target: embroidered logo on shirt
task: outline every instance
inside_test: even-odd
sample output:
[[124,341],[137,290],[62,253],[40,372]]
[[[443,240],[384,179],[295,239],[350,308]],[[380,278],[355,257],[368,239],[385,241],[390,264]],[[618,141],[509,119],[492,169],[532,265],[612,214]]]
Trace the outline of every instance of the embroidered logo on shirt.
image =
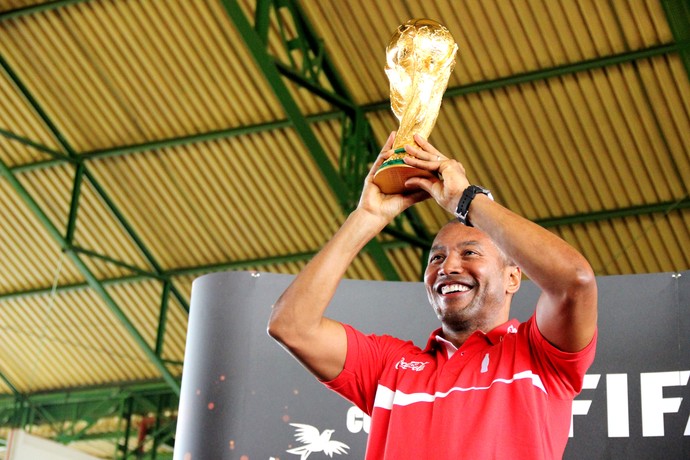
[[507,329],[507,333],[516,333],[518,332],[516,328],[512,325],[509,325]]
[[481,364],[481,368],[480,372],[482,373],[486,373],[488,370],[488,368],[490,360],[489,353],[486,353],[486,354]]
[[401,359],[395,366],[396,369],[400,369],[407,370],[407,369],[419,372],[423,370],[426,364],[430,362],[422,362],[416,361],[406,362],[403,356]]

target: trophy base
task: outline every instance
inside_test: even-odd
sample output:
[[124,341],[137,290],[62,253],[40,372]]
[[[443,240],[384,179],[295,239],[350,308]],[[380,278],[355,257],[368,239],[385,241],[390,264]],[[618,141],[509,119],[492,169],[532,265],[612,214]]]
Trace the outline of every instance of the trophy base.
[[404,185],[407,179],[414,177],[425,177],[429,178],[436,177],[433,173],[405,164],[395,164],[387,166],[385,164],[375,173],[373,181],[380,189],[384,194],[399,194],[413,191],[415,189],[406,188]]

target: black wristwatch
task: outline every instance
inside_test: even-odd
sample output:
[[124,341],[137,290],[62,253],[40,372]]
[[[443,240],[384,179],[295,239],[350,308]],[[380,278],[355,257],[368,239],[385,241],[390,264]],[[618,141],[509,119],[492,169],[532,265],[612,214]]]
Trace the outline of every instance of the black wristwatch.
[[461,223],[467,226],[472,226],[468,219],[468,215],[470,204],[477,194],[484,194],[492,200],[495,200],[489,190],[477,185],[469,185],[464,191],[461,197],[456,210],[455,215]]

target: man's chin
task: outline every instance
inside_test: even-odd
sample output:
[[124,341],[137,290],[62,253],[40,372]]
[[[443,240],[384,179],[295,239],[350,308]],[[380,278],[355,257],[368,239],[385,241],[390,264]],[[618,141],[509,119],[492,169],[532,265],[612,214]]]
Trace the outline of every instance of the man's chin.
[[453,300],[445,299],[446,301],[437,304],[436,313],[440,320],[445,323],[452,323],[456,322],[464,324],[472,319],[477,313],[473,307],[476,304],[466,299],[457,299]]
[[460,312],[465,311],[472,305],[471,299],[466,297],[456,296],[453,297],[449,296],[444,296],[437,301],[441,311],[445,312],[447,314],[452,314],[456,312]]
[[456,308],[452,310],[442,310],[437,312],[437,316],[442,323],[449,326],[454,324],[461,325],[466,323],[470,319],[466,313],[466,307],[461,309]]

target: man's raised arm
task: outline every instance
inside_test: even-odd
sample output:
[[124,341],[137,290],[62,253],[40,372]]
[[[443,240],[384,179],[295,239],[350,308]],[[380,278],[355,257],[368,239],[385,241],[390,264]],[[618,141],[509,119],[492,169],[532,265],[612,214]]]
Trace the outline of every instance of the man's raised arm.
[[343,370],[347,348],[346,334],[341,324],[324,316],[325,311],[331,300],[341,279],[359,251],[383,229],[393,218],[410,206],[429,197],[425,191],[419,191],[405,195],[384,195],[373,182],[373,175],[385,159],[390,155],[395,133],[392,133],[366,178],[360,202],[356,210],[351,213],[341,227],[332,238],[299,274],[274,305],[267,331],[320,380],[332,380]]
[[[545,229],[499,205],[483,194],[478,194],[470,204],[468,218],[472,225],[489,235],[497,246],[522,269],[527,276],[542,289],[542,294],[537,304],[536,317],[539,330],[546,339],[558,348],[567,352],[576,352],[586,347],[595,335],[597,316],[597,288],[593,270],[584,257],[563,240]],[[409,165],[438,172],[440,179],[409,179],[408,183],[426,190],[439,204],[451,213],[455,212],[462,193],[470,185],[462,165],[458,161],[448,159],[423,138],[415,137],[416,141],[422,148],[408,147],[407,151],[413,156],[404,159]]]
[[499,247],[518,264],[526,275],[541,288],[542,293],[537,303],[536,318],[539,330],[546,339],[558,348],[567,352],[580,351],[590,343],[596,330],[597,312],[597,292],[595,276],[591,267],[584,257],[564,241],[545,229],[493,202],[483,195],[473,203],[470,218],[473,225],[490,235]]

